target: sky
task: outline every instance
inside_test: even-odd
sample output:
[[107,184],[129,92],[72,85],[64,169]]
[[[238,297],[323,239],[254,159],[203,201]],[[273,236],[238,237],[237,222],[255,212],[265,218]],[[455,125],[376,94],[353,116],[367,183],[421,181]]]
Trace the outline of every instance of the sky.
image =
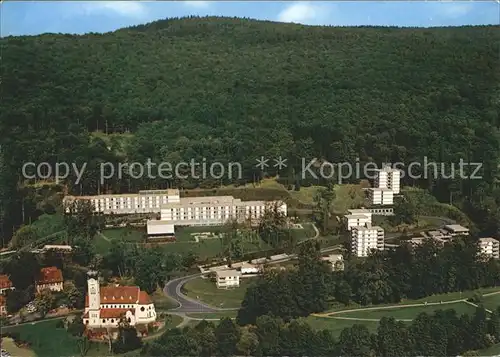
[[291,22],[311,25],[356,26],[362,25],[385,26],[415,26],[420,27],[500,24],[500,0],[479,1],[359,1],[355,2],[343,1],[280,2],[250,1],[231,2],[227,1],[164,1],[52,1],[3,1],[0,6],[0,36],[36,35],[43,33],[64,33],[79,34],[91,32],[107,32],[130,26],[167,18],[193,15],[242,17],[283,22]]

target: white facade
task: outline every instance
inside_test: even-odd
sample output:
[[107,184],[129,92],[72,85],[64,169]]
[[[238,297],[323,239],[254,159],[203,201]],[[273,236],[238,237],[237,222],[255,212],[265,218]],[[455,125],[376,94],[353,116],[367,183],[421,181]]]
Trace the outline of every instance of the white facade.
[[373,205],[393,205],[394,203],[393,199],[394,195],[393,191],[391,189],[387,188],[370,188],[368,192],[369,192],[369,196],[370,200]]
[[196,226],[223,225],[228,221],[234,219],[239,222],[248,221],[253,224],[257,224],[266,211],[277,206],[277,210],[284,215],[287,216],[287,205],[282,202],[250,201],[242,201],[231,196],[211,196],[207,197],[182,198],[179,202],[174,202],[162,205],[160,212],[161,214],[161,219],[148,221],[148,235],[159,234],[163,232],[172,232],[162,234],[173,234],[175,226]]
[[373,249],[384,250],[384,231],[381,227],[377,226],[371,226],[371,224],[367,224],[366,226],[353,227],[351,231],[351,250],[353,255],[360,257],[366,257],[370,251]]
[[37,283],[36,285],[36,289],[38,293],[42,292],[44,290],[48,289],[48,290],[56,292],[63,291],[63,282],[57,282],[53,283],[45,283],[47,284]]
[[216,271],[216,284],[217,288],[222,289],[226,288],[239,287],[241,273],[236,270],[224,270],[220,271]]
[[346,226],[347,226],[347,230],[351,231],[353,227],[361,226],[365,226],[367,224],[371,224],[372,220],[372,212],[366,209],[350,209],[352,210],[348,210],[349,214],[345,216]]
[[498,240],[491,238],[480,238],[479,241],[479,246],[480,254],[482,254],[493,258],[498,259],[500,258],[500,243]]
[[89,272],[88,287],[85,310],[83,320],[84,325],[88,328],[117,328],[121,319],[126,319],[131,326],[141,324],[145,325],[156,321],[156,314],[154,305],[146,292],[142,291],[137,287],[129,286],[125,287],[121,286],[101,288],[98,280],[97,273],[93,272]]
[[257,266],[252,264],[244,263],[243,263],[240,269],[242,274],[257,274],[260,272],[260,268]]
[[397,169],[393,169],[389,167],[384,167],[383,169],[377,170],[375,181],[375,188],[386,188],[391,190],[395,194],[400,194],[400,184],[401,172]]
[[444,230],[448,232],[452,237],[461,235],[466,236],[470,235],[469,234],[469,229],[460,225],[456,224],[452,224],[450,225],[446,225],[444,226]]
[[86,196],[65,196],[64,203],[66,207],[66,213],[70,212],[68,205],[76,200],[88,200],[93,204],[95,212],[106,214],[123,214],[146,213],[159,213],[162,205],[173,202],[180,202],[180,192],[176,189],[170,189],[166,190],[143,190],[136,194],[126,194]]

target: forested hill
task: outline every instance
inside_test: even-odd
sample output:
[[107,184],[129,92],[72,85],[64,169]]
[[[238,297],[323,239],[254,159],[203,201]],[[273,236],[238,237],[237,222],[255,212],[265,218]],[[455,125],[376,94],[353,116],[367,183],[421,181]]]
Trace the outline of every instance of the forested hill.
[[[28,161],[91,159],[108,160],[111,153],[98,142],[90,142],[88,131],[134,132],[126,154],[128,160],[166,160],[200,158],[239,161],[254,166],[256,157],[266,153],[288,157],[321,157],[336,162],[350,159],[407,161],[425,156],[438,161],[458,161],[459,157],[488,162],[488,180],[498,159],[499,89],[500,79],[498,49],[500,27],[491,26],[429,29],[361,27],[357,28],[317,27],[227,18],[184,18],[156,22],[105,34],[67,35],[48,34],[28,37],[8,37],[0,40],[2,48],[2,94],[0,128],[8,173]],[[94,178],[84,181],[78,192],[96,193]]]

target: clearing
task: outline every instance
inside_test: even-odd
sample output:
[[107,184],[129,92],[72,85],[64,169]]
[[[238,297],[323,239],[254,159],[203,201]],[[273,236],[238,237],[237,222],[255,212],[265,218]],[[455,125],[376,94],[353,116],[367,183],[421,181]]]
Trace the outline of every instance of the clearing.
[[204,303],[215,307],[230,308],[239,308],[244,298],[247,289],[255,280],[255,278],[240,278],[240,286],[236,288],[226,289],[218,289],[215,284],[216,283],[207,278],[197,278],[187,282],[183,287],[183,293],[192,298],[200,301]]

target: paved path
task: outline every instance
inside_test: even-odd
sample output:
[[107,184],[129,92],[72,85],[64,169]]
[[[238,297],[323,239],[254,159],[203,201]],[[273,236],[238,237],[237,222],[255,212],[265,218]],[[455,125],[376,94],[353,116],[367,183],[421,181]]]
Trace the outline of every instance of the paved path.
[[190,298],[181,292],[181,288],[186,282],[200,277],[204,274],[200,274],[190,275],[190,276],[178,278],[170,281],[165,285],[164,292],[165,294],[175,300],[179,305],[178,307],[168,312],[174,312],[184,313],[188,312],[203,313],[209,313],[221,311],[238,310],[237,308],[219,308],[211,306],[195,299]]

